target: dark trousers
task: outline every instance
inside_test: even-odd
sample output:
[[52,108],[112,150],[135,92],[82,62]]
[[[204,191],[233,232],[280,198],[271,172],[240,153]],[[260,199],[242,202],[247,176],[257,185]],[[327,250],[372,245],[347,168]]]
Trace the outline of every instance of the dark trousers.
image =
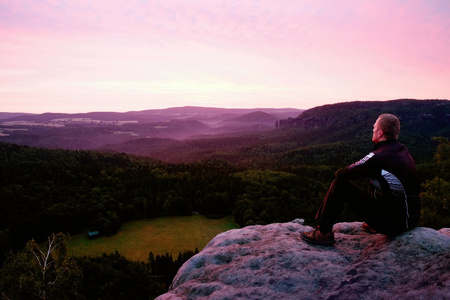
[[380,233],[393,236],[412,228],[418,225],[420,218],[420,197],[416,196],[409,196],[406,200],[404,197],[386,196],[379,195],[376,199],[371,197],[369,193],[363,191],[356,185],[348,180],[336,179],[332,183],[317,213],[316,218],[320,231],[325,234],[331,231],[333,226],[337,221],[339,216],[343,209],[345,204],[373,229]]
[[363,191],[356,185],[352,182],[347,180],[337,179],[332,182],[324,199],[316,215],[316,220],[318,223],[320,231],[325,234],[331,231],[333,226],[336,222],[346,203],[349,207],[349,208],[370,225],[370,221],[373,217],[373,214],[376,213],[375,203],[368,193]]

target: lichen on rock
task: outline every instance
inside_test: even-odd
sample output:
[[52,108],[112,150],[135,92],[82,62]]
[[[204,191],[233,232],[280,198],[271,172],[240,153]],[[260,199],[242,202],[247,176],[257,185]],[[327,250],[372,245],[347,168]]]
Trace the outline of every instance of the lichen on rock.
[[300,232],[313,229],[298,222],[290,222],[246,227],[232,230],[217,235],[201,252],[190,259],[180,268],[168,292],[158,297],[157,300],[178,299],[377,299],[446,299],[450,293],[450,230],[444,229],[437,231],[429,228],[419,227],[393,238],[378,234],[369,234],[361,230],[361,222],[339,223],[334,226],[336,245],[329,247],[308,245],[300,237]]

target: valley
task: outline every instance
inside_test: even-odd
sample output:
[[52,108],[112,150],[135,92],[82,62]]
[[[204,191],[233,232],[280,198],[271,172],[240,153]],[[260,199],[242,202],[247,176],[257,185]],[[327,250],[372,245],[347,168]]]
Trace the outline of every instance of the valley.
[[[292,111],[274,117],[271,111],[242,111],[196,108],[177,108],[154,112],[20,115],[0,113],[0,203],[0,262],[6,266],[16,266],[6,254],[12,251],[19,254],[16,259],[21,259],[25,248],[43,244],[51,234],[57,232],[68,233],[74,237],[62,253],[70,253],[83,272],[85,294],[95,295],[103,287],[110,286],[113,280],[125,280],[114,284],[122,289],[137,285],[152,289],[154,296],[165,291],[179,267],[215,235],[231,228],[287,222],[300,218],[313,225],[317,209],[337,168],[357,161],[371,150],[372,124],[380,113],[389,112],[396,114],[402,122],[400,142],[405,143],[416,161],[423,190],[421,226],[439,229],[450,226],[448,207],[445,202],[448,191],[448,155],[450,132],[450,101],[402,99],[382,102],[352,102],[321,106],[301,112]],[[99,239],[87,240],[86,231],[100,231]],[[344,211],[342,221],[356,220],[354,214]],[[145,264],[150,251],[154,256]],[[12,278],[8,270],[5,278]]]

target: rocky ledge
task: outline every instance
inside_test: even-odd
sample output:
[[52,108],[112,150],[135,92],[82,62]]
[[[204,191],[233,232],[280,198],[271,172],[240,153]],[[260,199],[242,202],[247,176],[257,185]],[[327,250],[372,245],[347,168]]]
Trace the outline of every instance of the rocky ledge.
[[361,230],[361,223],[339,223],[334,226],[336,245],[329,247],[308,245],[300,237],[300,232],[313,229],[295,222],[248,227],[228,231],[218,235],[199,253],[186,262],[179,270],[168,293],[158,296],[157,300],[178,299],[335,299],[449,299],[450,293],[450,229],[433,230],[429,228],[419,227],[391,239],[381,234],[369,234]]

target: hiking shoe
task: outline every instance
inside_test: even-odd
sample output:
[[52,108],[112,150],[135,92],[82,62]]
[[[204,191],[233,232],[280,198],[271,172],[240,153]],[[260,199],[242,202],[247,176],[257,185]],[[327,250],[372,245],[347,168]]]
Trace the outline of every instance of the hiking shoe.
[[376,230],[372,228],[365,222],[362,225],[362,230],[366,232],[371,234],[375,234],[376,232]]
[[305,241],[311,244],[317,245],[330,246],[334,244],[335,242],[334,235],[333,231],[326,234],[321,233],[319,229],[315,229],[309,232],[302,232],[301,234],[301,238]]

